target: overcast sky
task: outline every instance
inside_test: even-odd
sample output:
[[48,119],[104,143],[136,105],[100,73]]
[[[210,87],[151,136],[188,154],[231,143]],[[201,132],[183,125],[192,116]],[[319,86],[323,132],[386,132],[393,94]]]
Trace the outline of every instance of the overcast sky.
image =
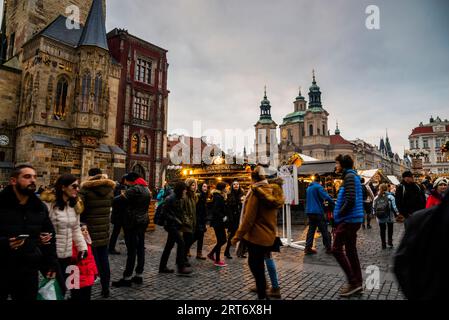
[[[329,129],[334,132],[337,119],[343,138],[350,139],[361,138],[377,146],[387,127],[393,150],[403,156],[403,148],[408,148],[408,136],[413,128],[421,122],[427,123],[431,115],[449,119],[449,1],[443,0],[369,0],[317,0],[313,1],[293,0],[107,0],[107,29],[124,28],[133,34],[168,50],[169,72],[169,132],[179,127],[192,131],[192,121],[201,120],[203,128],[252,130],[259,117],[259,108],[265,84],[272,107],[273,120],[280,124],[284,116],[293,111],[293,102],[301,85],[306,99],[312,76],[312,68],[316,69],[317,83],[321,87],[323,106],[329,113]],[[374,4],[380,8],[380,30],[368,30],[365,25],[367,6]]]

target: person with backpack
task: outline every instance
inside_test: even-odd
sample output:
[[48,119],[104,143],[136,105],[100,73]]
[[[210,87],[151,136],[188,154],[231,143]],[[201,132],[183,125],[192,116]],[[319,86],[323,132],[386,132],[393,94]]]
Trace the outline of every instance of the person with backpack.
[[396,190],[395,196],[396,202],[397,207],[399,212],[399,220],[408,219],[413,213],[417,211],[425,208],[426,202],[425,193],[415,182],[413,174],[409,171],[405,171],[402,175],[403,180]]
[[[361,177],[362,190],[363,196],[364,218],[364,220],[362,224],[362,228],[365,229],[371,229],[371,224],[372,212],[373,202],[375,197],[370,187],[365,185],[365,179]],[[366,222],[366,227],[365,224],[365,220]]]
[[187,185],[183,182],[179,182],[175,184],[173,192],[169,197],[167,197],[162,207],[162,215],[164,223],[164,228],[167,232],[167,239],[161,258],[159,266],[159,273],[173,273],[175,270],[167,268],[167,263],[172,249],[175,243],[177,244],[176,262],[178,275],[187,276],[191,274],[192,272],[191,268],[187,267],[185,259],[185,245],[183,233],[182,231],[184,215],[182,205],[183,198],[186,196],[187,190]]
[[440,205],[427,209],[416,212],[410,217],[406,226],[404,235],[394,257],[394,272],[400,287],[406,298],[410,300],[439,300],[444,301],[449,299],[449,279],[448,264],[444,258],[449,256],[449,248],[447,244],[449,243],[449,193],[447,190]]
[[434,182],[432,191],[431,192],[427,200],[426,207],[427,208],[431,208],[431,207],[439,205],[442,201],[445,192],[446,192],[448,184],[448,179],[441,177]]
[[[140,177],[137,173],[131,172],[124,177],[127,187],[126,191],[122,193],[121,197],[126,200],[126,210],[124,216],[123,225],[127,255],[126,267],[123,274],[123,278],[111,284],[115,287],[130,287],[132,283],[139,284],[143,284],[143,274],[145,262],[145,233],[149,223],[149,217],[148,212],[151,199],[151,193],[145,180]],[[135,269],[135,275],[133,278],[134,267],[136,263],[137,256],[137,265]]]
[[388,227],[388,246],[393,249],[393,233],[394,219],[398,212],[395,202],[394,196],[388,190],[388,184],[381,184],[379,188],[379,195],[375,198],[373,208],[373,212],[376,217],[379,224],[381,241],[383,250],[387,248],[386,233]]

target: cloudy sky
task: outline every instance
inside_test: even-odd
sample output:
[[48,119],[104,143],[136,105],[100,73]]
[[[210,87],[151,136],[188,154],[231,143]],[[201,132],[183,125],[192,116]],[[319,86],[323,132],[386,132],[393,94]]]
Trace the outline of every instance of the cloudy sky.
[[[305,98],[311,84],[312,68],[316,69],[317,81],[322,90],[324,107],[329,113],[329,127],[333,133],[337,119],[343,136],[347,139],[361,138],[376,145],[387,128],[394,151],[402,156],[404,148],[408,148],[408,134],[422,121],[427,123],[431,115],[449,119],[449,1],[443,0],[344,0],[277,0],[107,0],[107,29],[124,28],[133,34],[168,50],[169,70],[169,132],[181,127],[192,132],[192,121],[201,121],[202,128],[252,130],[259,116],[259,107],[265,84],[272,107],[273,119],[280,125],[284,116],[293,111],[293,102],[301,85]],[[380,10],[380,30],[367,30],[365,23],[368,16],[365,12],[368,5],[377,5]]]

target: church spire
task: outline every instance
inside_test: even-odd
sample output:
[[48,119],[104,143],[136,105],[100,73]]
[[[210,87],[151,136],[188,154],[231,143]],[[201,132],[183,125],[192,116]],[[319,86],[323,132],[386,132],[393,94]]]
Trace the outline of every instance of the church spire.
[[270,102],[267,97],[266,85],[264,88],[264,98],[261,102],[260,109],[261,109],[260,120],[264,119],[271,120],[272,120],[271,115],[271,107]]
[[320,88],[317,84],[315,75],[315,71],[313,68],[313,78],[312,85],[309,90],[309,108],[322,108],[321,97],[321,93]]
[[90,10],[80,39],[79,46],[94,46],[109,50],[108,48],[106,32],[105,23],[105,15],[103,11],[103,7],[102,0],[93,0],[92,5]]
[[340,135],[341,132],[340,132],[338,124],[338,120],[336,123],[336,126],[335,135]]

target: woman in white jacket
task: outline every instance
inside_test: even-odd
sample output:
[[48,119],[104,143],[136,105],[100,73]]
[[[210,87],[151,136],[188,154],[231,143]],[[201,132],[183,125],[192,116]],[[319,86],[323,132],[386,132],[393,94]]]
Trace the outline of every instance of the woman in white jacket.
[[84,259],[87,255],[87,246],[81,231],[80,224],[80,215],[84,209],[82,202],[78,197],[79,185],[77,178],[70,174],[64,174],[57,179],[54,192],[50,191],[46,191],[41,195],[41,199],[47,206],[49,210],[49,215],[55,229],[56,235],[56,241],[57,253],[60,269],[58,273],[58,281],[64,294],[66,290],[65,280],[70,273],[66,274],[67,266],[75,264],[72,260],[72,246],[75,245],[79,253],[78,259]]

